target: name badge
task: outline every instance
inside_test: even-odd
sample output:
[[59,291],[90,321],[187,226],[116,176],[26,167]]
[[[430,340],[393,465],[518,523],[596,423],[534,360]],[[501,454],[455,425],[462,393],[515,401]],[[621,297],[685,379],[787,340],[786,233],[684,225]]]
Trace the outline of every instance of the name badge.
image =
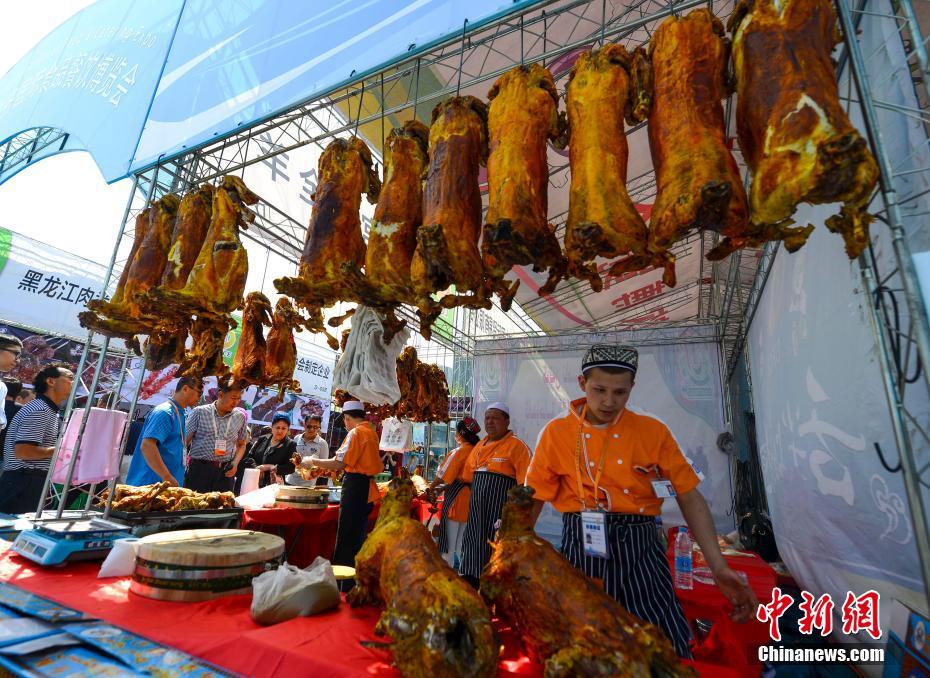
[[226,439],[221,439],[217,438],[215,441],[215,456],[220,457],[225,457],[227,449],[227,443]]
[[670,481],[666,479],[658,479],[651,482],[656,498],[666,498],[675,497],[676,495],[675,489]]
[[607,550],[605,516],[604,512],[592,511],[584,511],[581,513],[582,525],[582,542],[584,553],[589,556],[603,558],[607,558],[609,555]]

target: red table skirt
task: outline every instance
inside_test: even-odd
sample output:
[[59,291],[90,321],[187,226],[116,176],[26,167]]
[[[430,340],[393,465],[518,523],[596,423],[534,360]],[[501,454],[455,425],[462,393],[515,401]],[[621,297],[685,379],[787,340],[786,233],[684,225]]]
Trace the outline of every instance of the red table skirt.
[[[244,511],[241,525],[243,529],[259,531],[280,536],[285,540],[287,561],[295,566],[303,568],[309,566],[318,555],[328,559],[332,557],[335,545],[339,511],[339,505],[330,505],[323,509],[303,509],[284,507]],[[371,530],[378,514],[379,504],[375,504],[369,517],[368,529]]]
[[[129,593],[129,578],[97,579],[98,563],[75,563],[62,568],[43,568],[8,551],[0,557],[0,580],[95,616],[164,645],[176,648],[238,674],[258,677],[303,675],[348,676],[397,676],[388,651],[364,648],[360,640],[380,640],[372,632],[381,611],[371,608],[350,608],[344,604],[334,611],[311,617],[302,617],[268,627],[256,624],[250,617],[251,596],[231,596],[201,603],[177,603],[152,600]],[[503,649],[498,676],[542,676],[542,669],[522,653],[517,635],[502,628]],[[728,678],[743,675],[726,667],[693,662],[701,676]]]

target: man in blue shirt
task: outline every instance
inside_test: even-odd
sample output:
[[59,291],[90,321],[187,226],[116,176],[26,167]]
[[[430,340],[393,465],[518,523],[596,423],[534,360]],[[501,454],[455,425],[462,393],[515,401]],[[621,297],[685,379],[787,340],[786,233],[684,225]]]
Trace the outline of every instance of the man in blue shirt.
[[184,442],[186,438],[184,409],[195,405],[200,400],[203,389],[201,380],[190,377],[182,377],[178,382],[173,398],[153,409],[147,418],[139,437],[139,441],[133,455],[126,480],[127,484],[137,486],[166,481],[172,486],[179,486],[185,472],[184,463]]

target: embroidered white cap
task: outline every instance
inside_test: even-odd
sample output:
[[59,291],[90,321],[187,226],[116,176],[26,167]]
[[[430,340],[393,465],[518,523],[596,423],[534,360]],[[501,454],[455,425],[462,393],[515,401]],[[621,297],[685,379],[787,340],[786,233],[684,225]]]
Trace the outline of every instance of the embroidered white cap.
[[345,413],[364,412],[365,410],[363,403],[359,401],[350,400],[345,402],[342,407],[342,411]]
[[496,409],[504,413],[509,417],[510,412],[509,407],[505,402],[499,401],[490,404],[487,409]]

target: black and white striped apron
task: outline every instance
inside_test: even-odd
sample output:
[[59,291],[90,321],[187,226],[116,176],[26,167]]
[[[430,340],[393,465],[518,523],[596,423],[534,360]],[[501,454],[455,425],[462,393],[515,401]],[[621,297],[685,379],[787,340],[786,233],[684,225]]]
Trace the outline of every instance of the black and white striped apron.
[[469,485],[459,480],[455,480],[444,489],[443,494],[443,511],[440,519],[438,545],[440,553],[444,554],[449,552],[449,541],[447,533],[447,517],[448,509],[451,509],[461,491]]
[[591,577],[603,580],[606,593],[623,605],[630,613],[661,628],[669,638],[680,657],[691,658],[689,643],[691,636],[690,628],[674,592],[669,565],[658,538],[654,517],[650,516],[613,513],[605,513],[606,536],[609,558],[590,557],[584,553],[581,513],[563,513],[562,553],[572,565]]
[[473,478],[469,514],[463,537],[463,552],[460,573],[464,575],[479,578],[491,555],[490,541],[494,538],[496,522],[500,519],[503,506],[506,500],[508,491],[516,485],[516,480],[509,476],[487,471],[476,471]]

